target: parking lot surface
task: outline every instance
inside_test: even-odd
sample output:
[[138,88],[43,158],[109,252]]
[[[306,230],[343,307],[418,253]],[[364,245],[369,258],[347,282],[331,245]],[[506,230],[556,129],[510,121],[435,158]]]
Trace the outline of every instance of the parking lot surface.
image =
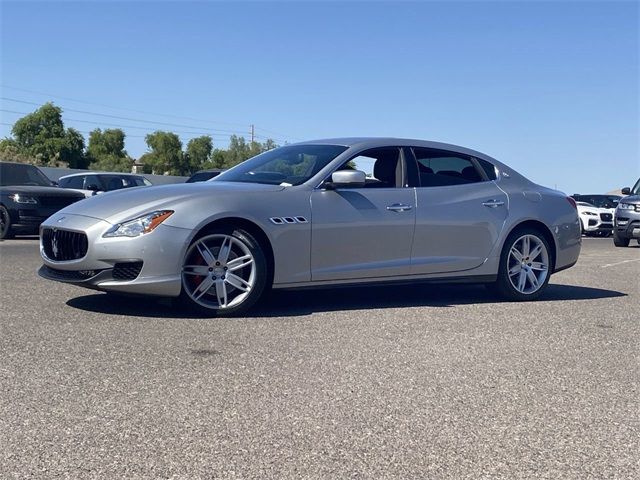
[[35,272],[40,263],[36,238],[0,241],[0,478],[486,478],[640,478],[640,281],[640,247],[614,248],[611,239],[585,239],[578,265],[554,276],[543,300],[530,303],[498,303],[481,287],[424,285],[275,293],[248,318],[206,319],[189,316],[166,300],[121,298],[39,279]]

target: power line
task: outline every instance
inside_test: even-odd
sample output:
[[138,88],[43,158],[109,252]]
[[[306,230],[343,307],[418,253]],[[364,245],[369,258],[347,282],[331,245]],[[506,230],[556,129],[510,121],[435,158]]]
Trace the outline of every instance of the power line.
[[[117,124],[100,122],[85,120],[76,119],[70,118],[66,118],[65,120],[73,122],[87,123],[92,124],[112,127],[119,128],[136,129],[145,130],[150,130],[150,128],[142,126],[121,125]],[[201,132],[185,131],[174,131],[173,133],[188,135],[200,135],[217,136],[227,138],[226,134],[216,133]],[[23,115],[28,115],[28,112],[22,112],[4,109],[0,109],[0,112],[2,112]]]
[[[205,129],[222,133],[233,134],[241,133],[241,131],[237,130],[210,129],[199,126],[176,124],[139,119],[95,112],[66,108],[63,110],[71,112],[104,117],[132,121],[157,125],[184,128]],[[39,103],[5,97],[0,97],[1,100],[31,105],[40,106],[42,105]]]
[[23,92],[67,100],[74,102],[103,107],[111,109],[141,113],[151,115],[163,116],[165,117],[183,119],[201,122],[223,124],[221,125],[240,126],[244,127],[247,124],[232,122],[225,122],[217,120],[207,120],[190,117],[140,110],[133,109],[122,107],[113,106],[101,103],[93,102],[41,92],[31,90],[3,84],[0,87]]

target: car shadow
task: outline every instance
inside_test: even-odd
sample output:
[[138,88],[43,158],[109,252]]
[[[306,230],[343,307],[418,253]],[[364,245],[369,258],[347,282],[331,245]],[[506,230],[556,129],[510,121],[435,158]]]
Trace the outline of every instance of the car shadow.
[[[392,287],[375,286],[342,288],[326,288],[310,290],[286,291],[273,291],[245,316],[263,318],[293,316],[304,316],[321,312],[414,307],[453,307],[472,304],[503,303],[481,286],[477,285],[445,285],[423,284],[421,285],[400,285]],[[205,318],[207,317],[189,312],[171,299],[162,298],[123,296],[97,293],[73,298],[66,302],[68,306],[81,310],[98,313],[138,317],[171,318]],[[628,296],[621,292],[597,288],[567,285],[550,284],[546,292],[538,301],[592,300]]]

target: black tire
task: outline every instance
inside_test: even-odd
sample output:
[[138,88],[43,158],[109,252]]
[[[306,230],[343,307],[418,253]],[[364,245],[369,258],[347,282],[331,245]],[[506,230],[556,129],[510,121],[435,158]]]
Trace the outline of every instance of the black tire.
[[11,223],[11,219],[8,210],[4,206],[0,206],[0,239],[10,239],[14,237],[14,232]]
[[[498,295],[502,298],[509,301],[529,301],[538,299],[546,290],[553,268],[553,256],[549,244],[544,235],[534,228],[525,227],[514,230],[506,239],[501,255],[498,273],[498,277],[495,283],[487,285],[490,290]],[[542,251],[536,256],[527,260],[526,265],[520,267],[523,271],[526,267],[535,275],[538,282],[540,277],[544,276],[542,283],[535,285],[528,278],[527,272],[523,272],[526,278],[525,282],[529,283],[532,291],[527,292],[519,291],[513,283],[509,275],[509,270],[518,266],[517,262],[512,265],[513,259],[510,255],[513,248],[517,246],[525,236],[531,238],[535,238],[537,242],[544,247],[544,254]],[[535,271],[530,267],[546,262],[547,266],[543,276],[543,270],[536,269]],[[542,259],[546,256],[546,260]]]
[[[182,276],[182,289],[179,301],[192,311],[212,317],[237,316],[249,310],[261,297],[267,288],[269,279],[267,262],[262,246],[248,231],[232,228],[216,228],[205,232],[194,239],[187,250],[183,261]],[[231,238],[228,249],[228,258],[224,261],[225,238]],[[248,260],[241,260],[248,255],[252,256],[252,263],[244,267],[237,267]],[[199,246],[205,245],[210,253],[202,252]],[[203,289],[201,285],[205,283],[212,284]],[[219,287],[225,291],[223,295],[218,291]],[[227,304],[220,301],[221,296]],[[209,274],[199,274],[203,271]]]
[[617,247],[628,247],[630,242],[630,239],[625,237],[619,236],[617,232],[614,232],[613,238],[614,244]]

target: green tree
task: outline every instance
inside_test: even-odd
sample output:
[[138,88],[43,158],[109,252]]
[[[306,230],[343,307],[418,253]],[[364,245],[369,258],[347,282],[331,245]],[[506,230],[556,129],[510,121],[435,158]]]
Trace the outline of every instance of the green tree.
[[12,129],[16,144],[21,153],[35,159],[38,164],[47,165],[65,164],[72,168],[85,168],[87,163],[84,154],[84,140],[81,134],[73,129],[65,130],[62,118],[62,110],[51,103],[46,103],[36,111],[16,121]]
[[247,142],[244,137],[233,135],[230,138],[229,147],[224,153],[224,168],[229,168],[263,152],[278,147],[272,139],[268,139],[265,143],[255,142]]
[[90,161],[91,168],[96,170],[131,172],[132,160],[124,149],[125,145],[125,133],[120,129],[105,129],[103,132],[100,128],[93,130],[90,134],[87,149],[87,156]]
[[149,164],[153,174],[187,175],[191,172],[187,161],[185,163],[185,156],[182,151],[182,143],[177,135],[173,132],[157,131],[146,136],[145,140],[150,149],[150,155],[145,156],[145,164]]
[[209,161],[213,150],[213,142],[211,136],[201,136],[190,140],[187,145],[186,152],[186,163],[189,165],[190,173],[194,172],[208,166]]

